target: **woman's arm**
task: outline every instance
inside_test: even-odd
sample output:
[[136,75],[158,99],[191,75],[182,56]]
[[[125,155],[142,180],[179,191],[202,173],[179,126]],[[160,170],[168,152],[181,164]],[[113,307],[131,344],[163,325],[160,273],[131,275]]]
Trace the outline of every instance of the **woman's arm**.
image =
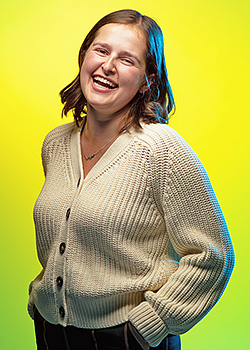
[[204,317],[220,298],[230,278],[234,264],[234,252],[226,223],[220,207],[208,177],[201,163],[195,154],[182,138],[175,131],[171,131],[159,141],[151,160],[151,175],[156,204],[164,217],[166,225],[166,231],[175,250],[181,257],[178,270],[172,274],[168,281],[156,292],[150,291],[145,291],[145,301],[130,311],[129,319],[147,342],[152,346],[156,346],[168,333],[179,334],[186,332]]

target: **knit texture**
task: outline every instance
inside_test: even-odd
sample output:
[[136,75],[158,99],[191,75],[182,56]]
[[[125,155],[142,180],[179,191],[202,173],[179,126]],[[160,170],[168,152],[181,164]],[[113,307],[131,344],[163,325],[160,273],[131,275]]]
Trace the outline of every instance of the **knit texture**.
[[[84,179],[82,167],[80,143],[80,130],[74,122],[57,128],[48,134],[43,144],[42,157],[46,180],[34,208],[34,216],[38,256],[43,270],[32,283],[31,297],[42,316],[51,323],[86,328],[101,328],[113,326],[130,320],[151,346],[156,346],[168,333],[179,334],[186,332],[204,316],[219,299],[231,275],[234,263],[233,248],[224,218],[206,173],[200,161],[188,145],[176,132],[166,125],[158,124],[143,125],[142,131],[125,132],[113,143]],[[61,243],[65,243],[65,251],[60,250]],[[58,284],[58,277],[63,278]]]

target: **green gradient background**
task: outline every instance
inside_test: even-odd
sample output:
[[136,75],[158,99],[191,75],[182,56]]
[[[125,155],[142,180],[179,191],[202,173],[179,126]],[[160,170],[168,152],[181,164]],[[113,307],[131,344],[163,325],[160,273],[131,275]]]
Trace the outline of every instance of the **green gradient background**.
[[162,27],[165,38],[167,64],[177,106],[177,111],[170,123],[191,145],[202,161],[208,172],[228,223],[237,254],[237,262],[234,274],[225,294],[214,309],[196,326],[189,332],[182,336],[183,350],[198,350],[249,349],[249,273],[248,269],[249,227],[249,96],[250,26],[249,22],[250,0],[167,0],[153,1],[121,0],[117,6],[114,1],[46,0],[10,0],[1,4],[0,15],[1,85],[1,135],[0,140],[1,164],[1,217],[0,222],[1,242],[0,257],[1,261],[0,292],[0,348],[4,350],[35,350],[33,325],[26,311],[28,283],[40,272],[35,250],[35,238],[32,217],[33,205],[43,183],[43,175],[40,157],[40,149],[45,134],[54,127],[71,119],[60,120],[60,103],[58,97],[59,90],[72,80],[77,71],[77,56],[80,45],[87,32],[100,17],[114,10],[125,8],[133,8],[154,18]]

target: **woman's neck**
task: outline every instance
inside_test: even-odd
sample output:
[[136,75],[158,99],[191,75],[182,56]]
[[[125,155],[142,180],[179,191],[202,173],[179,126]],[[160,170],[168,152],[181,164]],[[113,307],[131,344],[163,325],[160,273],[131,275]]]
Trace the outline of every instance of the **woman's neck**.
[[120,130],[124,125],[124,117],[120,116],[120,119],[116,116],[108,116],[92,114],[88,108],[87,112],[86,121],[82,131],[81,140],[81,148],[84,177],[86,177],[89,172],[111,145],[115,141],[119,135]]
[[125,121],[125,114],[121,113],[116,115],[105,115],[92,110],[90,107],[87,111],[86,123],[84,129],[84,135],[90,143],[101,144],[105,142],[115,136],[124,125]]

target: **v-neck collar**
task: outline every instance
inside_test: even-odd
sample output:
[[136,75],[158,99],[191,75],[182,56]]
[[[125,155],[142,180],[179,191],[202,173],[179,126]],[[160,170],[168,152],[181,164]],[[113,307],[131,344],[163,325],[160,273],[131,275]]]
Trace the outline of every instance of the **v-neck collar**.
[[119,154],[131,141],[134,137],[134,134],[125,131],[111,144],[107,150],[98,161],[91,169],[88,173],[84,179],[84,176],[82,160],[80,139],[81,141],[81,135],[83,124],[81,124],[80,127],[76,126],[72,132],[71,139],[71,154],[72,164],[74,175],[76,179],[83,178],[85,182],[97,177]]

